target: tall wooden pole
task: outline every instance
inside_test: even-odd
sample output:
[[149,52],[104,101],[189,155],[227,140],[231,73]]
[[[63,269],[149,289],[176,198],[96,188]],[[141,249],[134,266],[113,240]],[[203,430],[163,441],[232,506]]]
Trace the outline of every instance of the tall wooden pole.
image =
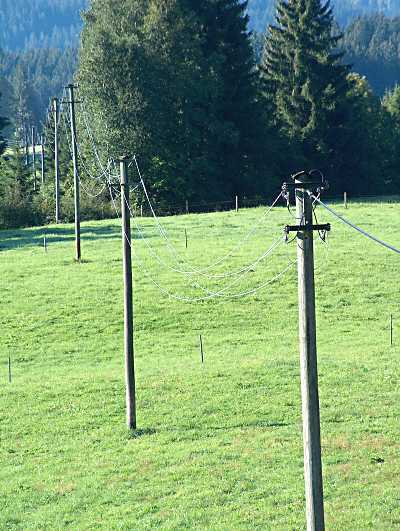
[[121,185],[122,232],[123,246],[123,263],[124,285],[124,326],[125,348],[126,399],[127,413],[127,425],[128,429],[136,429],[135,381],[134,368],[133,337],[133,314],[132,291],[131,245],[129,198],[128,169],[129,157],[125,156],[120,159]]
[[70,84],[67,88],[69,89],[70,107],[71,129],[72,146],[73,154],[74,180],[75,202],[75,224],[76,246],[76,260],[80,260],[81,256],[80,241],[80,224],[79,201],[79,179],[77,163],[77,155],[76,136],[75,123],[74,100],[74,85]]
[[44,137],[45,136],[41,135],[41,161],[42,179],[42,183],[44,186],[45,182],[45,159],[44,141]]
[[37,189],[36,176],[36,152],[35,133],[35,126],[32,126],[32,153],[33,167],[34,187],[34,191],[38,190]]
[[[299,313],[300,357],[304,452],[305,486],[306,492],[307,531],[324,531],[325,527],[324,520],[321,450],[317,360],[316,335],[315,302],[313,242],[313,230],[300,230],[297,237],[298,249],[298,279]],[[312,225],[312,208],[311,199],[301,184],[310,180],[310,176],[303,172],[295,176],[295,182],[300,184],[296,190],[296,209],[298,221],[298,225]]]
[[56,223],[59,223],[60,219],[60,202],[59,179],[59,161],[58,138],[58,99],[56,96],[53,100],[54,122],[54,145],[55,177],[56,199]]

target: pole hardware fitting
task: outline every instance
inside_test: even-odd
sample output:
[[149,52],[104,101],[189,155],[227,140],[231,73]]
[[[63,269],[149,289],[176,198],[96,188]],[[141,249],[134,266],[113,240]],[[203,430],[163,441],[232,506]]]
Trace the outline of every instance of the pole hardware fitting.
[[301,189],[314,190],[318,192],[324,190],[329,189],[329,181],[325,181],[321,182],[317,183],[313,182],[293,183],[283,183],[282,188],[282,192],[287,192],[293,189]]
[[328,224],[308,225],[288,225],[284,227],[284,231],[287,235],[290,232],[311,231],[315,230],[318,231],[329,231],[331,230],[331,226],[328,222]]

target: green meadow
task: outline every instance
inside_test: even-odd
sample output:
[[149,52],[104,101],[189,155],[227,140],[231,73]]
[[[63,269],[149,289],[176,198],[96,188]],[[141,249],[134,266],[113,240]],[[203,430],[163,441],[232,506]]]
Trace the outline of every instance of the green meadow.
[[[132,243],[140,263],[133,257],[134,295],[134,339],[137,413],[137,431],[129,432],[126,427],[123,327],[123,288],[121,227],[118,219],[81,223],[82,260],[76,263],[73,225],[55,225],[0,233],[0,530],[236,530],[305,531],[306,525],[298,333],[297,264],[260,290],[241,296],[207,298],[210,293],[222,290],[242,275],[225,277],[255,263],[279,238],[285,225],[294,223],[286,207],[275,207],[247,239],[223,261],[208,270],[241,242],[265,213],[266,208],[160,218],[161,227],[180,256],[174,259],[152,218],[137,218],[140,234],[132,223]],[[316,208],[318,223],[332,223],[327,244],[315,242],[315,274],[321,434],[326,528],[334,531],[400,529],[400,311],[399,306],[400,256],[355,231],[321,207]],[[370,234],[400,249],[400,203],[350,203],[346,211],[341,204],[332,208]],[[281,244],[221,295],[237,295],[248,292],[276,277],[296,260],[296,240]],[[182,275],[183,260],[203,274]],[[390,341],[390,315],[393,322],[393,345]],[[199,334],[203,344],[203,364],[200,355]],[[7,368],[11,359],[11,383]]]

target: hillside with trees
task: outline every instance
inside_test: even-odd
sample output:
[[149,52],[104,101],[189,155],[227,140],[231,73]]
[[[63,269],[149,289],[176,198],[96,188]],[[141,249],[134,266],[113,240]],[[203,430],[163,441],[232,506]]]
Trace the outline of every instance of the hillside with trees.
[[[83,25],[80,13],[88,8],[89,0],[36,0],[29,2],[22,0],[0,0],[0,43],[4,49],[12,51],[53,47],[63,49],[69,46],[78,46],[80,32]],[[400,14],[400,4],[394,0],[334,0],[330,3],[334,9],[335,17],[343,27],[349,23],[352,16],[356,17],[365,15],[369,16],[379,12],[390,18]],[[266,32],[268,23],[273,23],[275,0],[249,0],[247,11],[250,17],[249,29],[258,32]]]
[[400,81],[400,16],[389,18],[380,13],[372,16],[353,17],[344,31],[344,37],[339,47],[345,54],[345,60],[353,65],[353,70],[366,77],[375,93],[383,97],[387,89],[393,89]]
[[[398,1],[394,0],[332,0],[330,3],[334,10],[334,16],[341,26],[344,27],[350,22],[351,18],[365,15],[370,16],[379,12],[388,17],[392,17],[400,14],[400,5]],[[248,13],[250,17],[250,23],[249,28],[258,32],[266,32],[269,24],[273,23],[275,11],[274,5],[277,3],[276,0],[249,0],[248,9]]]
[[54,47],[64,49],[69,46],[78,44],[78,36],[82,27],[80,13],[86,6],[88,0],[36,0],[28,2],[24,0],[0,0],[0,44],[6,49],[14,51],[22,50]]
[[[83,176],[94,160],[90,136],[86,131],[88,118],[101,160],[107,168],[110,160],[124,154],[137,155],[152,199],[160,206],[188,201],[202,205],[238,197],[255,199],[273,197],[282,182],[299,169],[314,170],[331,182],[330,194],[392,194],[400,191],[400,112],[397,79],[400,28],[399,17],[388,18],[381,14],[353,18],[342,35],[329,4],[314,0],[291,3],[279,0],[276,26],[272,25],[268,34],[250,33],[246,4],[238,0],[109,0],[93,0],[83,16],[84,25],[80,47],[52,48],[14,52],[0,48],[0,117],[0,137],[14,138],[1,162],[2,182],[0,186],[1,226],[6,229],[10,216],[22,225],[52,220],[55,190],[32,180],[33,166],[27,155],[32,126],[43,130],[48,141],[47,162],[52,167],[51,148],[55,132],[55,124],[46,118],[49,96],[61,96],[62,86],[74,80],[80,84],[79,100],[85,101],[87,115],[77,106],[77,125],[80,142],[82,180],[90,187],[90,178]],[[66,132],[68,125],[65,117],[62,176],[64,219],[71,218],[71,169]],[[96,202],[83,204],[88,216],[101,216],[108,211],[104,195]],[[253,44],[258,48],[259,65],[255,63]],[[134,199],[138,204],[145,199],[138,194]],[[370,68],[371,83],[363,70]],[[26,166],[21,174],[17,170],[20,163]],[[374,79],[380,79],[382,85],[374,85]],[[28,209],[31,217],[23,218]]]

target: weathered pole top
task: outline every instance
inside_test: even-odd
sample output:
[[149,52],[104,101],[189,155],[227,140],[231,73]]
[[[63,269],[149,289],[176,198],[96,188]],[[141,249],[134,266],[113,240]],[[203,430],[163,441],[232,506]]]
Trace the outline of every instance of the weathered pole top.
[[307,178],[308,179],[313,180],[313,178],[310,174],[303,170],[291,176],[293,180],[297,180],[302,181]]

